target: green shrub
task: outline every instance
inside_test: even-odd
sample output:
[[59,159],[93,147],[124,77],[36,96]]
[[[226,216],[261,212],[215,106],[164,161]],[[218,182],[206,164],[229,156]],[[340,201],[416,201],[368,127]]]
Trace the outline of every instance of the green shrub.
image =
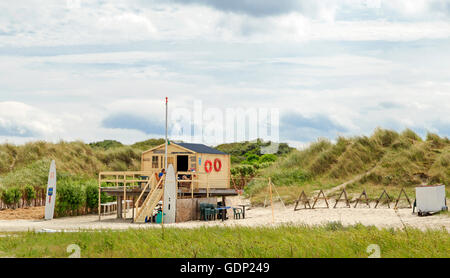
[[248,153],[246,160],[241,163],[246,164],[251,164],[258,163],[260,158],[259,157],[258,155],[251,153],[249,155]]
[[254,176],[256,173],[256,168],[251,165],[240,165],[231,169],[231,174],[234,176],[247,177]]
[[57,192],[56,211],[58,216],[65,216],[70,214],[73,215],[77,215],[80,209],[84,207],[86,200],[86,196],[85,189],[79,181],[67,180],[63,180],[58,183]]
[[264,162],[259,164],[259,169],[263,169],[268,167],[272,165],[274,163],[270,162]]
[[92,182],[87,184],[85,189],[86,197],[86,208],[91,211],[95,210],[98,206],[98,186],[94,183]]
[[9,191],[9,189],[3,189],[1,192],[1,199],[4,204],[8,207],[10,207],[12,204],[13,203],[11,195]]
[[17,187],[12,187],[2,191],[1,197],[2,201],[10,208],[14,208],[13,209],[17,208],[17,206],[22,196],[22,194],[21,190]]
[[273,154],[266,154],[262,155],[259,159],[259,163],[274,162],[277,160],[277,156]]
[[33,200],[36,199],[36,191],[34,187],[30,185],[26,185],[24,189],[24,195],[27,205],[30,206]]

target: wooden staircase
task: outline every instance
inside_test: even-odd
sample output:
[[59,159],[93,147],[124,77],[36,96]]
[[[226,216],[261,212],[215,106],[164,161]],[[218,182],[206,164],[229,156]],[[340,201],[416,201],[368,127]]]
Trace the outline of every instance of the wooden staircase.
[[[163,176],[156,184],[154,176],[153,176],[146,185],[142,191],[135,204],[136,209],[136,213],[134,219],[134,223],[145,223],[145,218],[152,216],[153,211],[160,200],[162,200],[163,194],[163,187],[165,176]],[[145,191],[148,187],[152,187],[150,191],[143,203],[142,206],[138,207],[140,201]]]

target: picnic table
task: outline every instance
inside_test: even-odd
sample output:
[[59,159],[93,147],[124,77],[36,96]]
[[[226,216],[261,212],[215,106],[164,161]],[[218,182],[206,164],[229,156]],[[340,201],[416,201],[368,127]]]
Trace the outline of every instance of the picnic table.
[[227,209],[231,209],[231,207],[227,206],[218,206],[216,210],[220,211],[222,216],[222,221],[224,221],[226,217],[226,215]]
[[247,204],[242,204],[244,205],[237,205],[243,208],[243,212],[242,213],[243,219],[245,219],[245,208],[251,206]]

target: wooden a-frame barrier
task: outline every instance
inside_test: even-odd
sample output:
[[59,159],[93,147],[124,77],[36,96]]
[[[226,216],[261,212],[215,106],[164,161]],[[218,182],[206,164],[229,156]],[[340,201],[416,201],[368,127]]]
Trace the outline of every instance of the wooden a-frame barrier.
[[[356,202],[354,208],[356,208],[359,202],[360,201],[365,201],[366,205],[370,208],[369,199],[366,193],[366,192],[365,188],[364,190],[359,197],[359,198],[356,199]],[[364,200],[363,199],[362,197],[364,196]]]
[[407,194],[403,187],[402,188],[396,201],[394,209],[397,209],[398,208],[398,204],[400,200],[402,193],[405,195],[406,199],[407,200],[409,204],[409,208],[412,208],[412,205],[408,196],[407,195]]
[[303,203],[305,209],[307,208],[306,205],[311,209],[311,206],[309,202],[309,199],[304,191],[303,190],[297,199],[295,204],[294,211],[297,211],[297,208],[300,203]]
[[341,199],[342,196],[344,195],[344,196],[346,203],[347,208],[350,208],[351,206],[349,201],[348,198],[345,188],[341,191],[341,192],[338,198],[337,199],[335,204],[333,208],[337,208],[336,207],[338,203]]
[[389,195],[386,191],[387,190],[383,190],[383,191],[380,196],[377,200],[376,203],[375,207],[376,209],[378,205],[384,195],[387,197],[387,202],[388,200],[387,205],[389,209],[390,207],[391,197]]
[[[317,196],[313,198],[314,202],[311,207],[310,200],[303,189],[295,203],[294,211],[300,210],[299,205],[302,204],[304,205],[304,209],[307,209],[307,205],[310,209],[314,209],[317,201],[322,199],[326,201],[327,208],[329,208],[328,199],[323,191],[324,190],[320,190]],[[342,200],[345,200],[346,205],[347,209],[351,207],[345,187],[341,192],[336,200],[336,202],[332,208],[336,208],[338,203]],[[355,209],[361,201],[363,202],[370,208],[369,198],[367,194],[365,188],[360,196],[356,200],[354,207]],[[402,195],[403,194],[409,205],[409,208],[413,208],[411,202],[404,188],[402,188],[396,200],[394,209],[397,209]],[[390,209],[390,204],[393,200],[389,195],[385,189],[383,191],[377,200],[374,208],[377,208],[384,196],[387,200],[387,205]],[[266,207],[266,200],[264,205]],[[278,196],[281,200],[279,194]]]
[[[325,200],[325,202],[327,206],[327,208],[329,208],[328,199],[324,193],[323,190],[320,190],[320,191],[316,197],[314,197],[314,202],[312,208],[313,209],[314,209],[316,204],[318,200]],[[321,194],[324,197],[320,197]]]

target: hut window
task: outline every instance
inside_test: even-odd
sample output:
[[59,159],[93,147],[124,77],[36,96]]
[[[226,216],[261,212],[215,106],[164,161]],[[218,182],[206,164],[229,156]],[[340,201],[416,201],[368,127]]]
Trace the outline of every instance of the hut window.
[[152,159],[152,168],[159,168],[158,158],[160,157],[157,156],[153,156]]

